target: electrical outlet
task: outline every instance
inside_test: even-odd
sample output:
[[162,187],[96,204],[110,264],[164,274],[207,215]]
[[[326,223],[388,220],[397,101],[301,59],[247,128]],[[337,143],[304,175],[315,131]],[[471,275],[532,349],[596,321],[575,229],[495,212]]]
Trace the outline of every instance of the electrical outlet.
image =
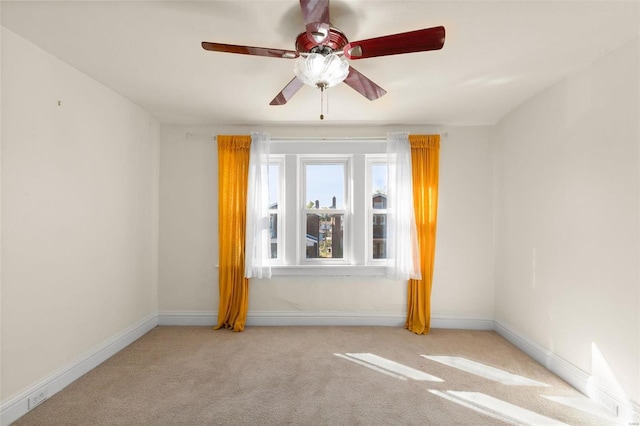
[[598,402],[608,411],[612,414],[617,417],[619,416],[619,408],[617,402],[613,399],[609,397],[604,395],[600,395],[598,399]]
[[42,388],[36,392],[31,395],[28,399],[28,410],[30,410],[34,408],[38,405],[45,401],[47,398],[47,390],[46,388]]

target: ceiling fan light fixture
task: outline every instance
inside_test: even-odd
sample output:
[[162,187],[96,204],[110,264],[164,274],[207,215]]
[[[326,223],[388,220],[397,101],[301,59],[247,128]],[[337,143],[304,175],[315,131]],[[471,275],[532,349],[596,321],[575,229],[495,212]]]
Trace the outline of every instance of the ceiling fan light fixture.
[[294,69],[295,75],[305,84],[315,87],[326,88],[334,86],[343,82],[349,74],[349,64],[347,60],[334,53],[324,55],[317,53],[312,53],[304,58],[297,59]]
[[428,51],[441,49],[444,45],[445,37],[445,28],[440,26],[393,34],[352,42],[338,29],[330,24],[329,4],[330,0],[300,0],[300,6],[306,30],[299,33],[295,40],[295,50],[285,50],[278,48],[269,48],[209,42],[201,42],[203,49],[211,51],[289,59],[297,59],[294,68],[295,77],[285,86],[269,105],[285,105],[304,84],[321,89],[321,105],[324,89],[334,86],[343,82],[369,100],[376,100],[387,92],[351,66],[348,61],[386,56]]

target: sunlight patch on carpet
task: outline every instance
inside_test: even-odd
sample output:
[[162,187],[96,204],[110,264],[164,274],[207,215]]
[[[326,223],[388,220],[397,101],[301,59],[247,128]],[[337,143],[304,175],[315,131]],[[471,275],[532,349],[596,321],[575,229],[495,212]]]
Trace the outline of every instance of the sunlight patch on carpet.
[[426,381],[443,382],[442,379],[385,358],[369,353],[348,353],[344,354],[333,354],[353,362],[402,380],[410,379],[420,381]]
[[519,424],[513,420],[476,406],[449,395],[446,392],[430,389],[429,392],[460,405],[487,416],[494,418],[503,422],[515,425]]
[[537,381],[521,376],[513,374],[503,370],[461,357],[449,356],[434,356],[420,355],[423,357],[464,371],[487,379],[499,382],[506,385],[521,386],[541,386],[548,387],[548,384]]
[[620,420],[609,413],[601,405],[586,397],[576,396],[556,396],[540,395],[544,398],[558,403],[584,412],[594,416],[598,416],[604,419],[609,423],[606,424],[624,424]]
[[430,390],[431,393],[437,395],[464,406],[485,414],[489,414],[496,418],[515,424],[536,426],[541,425],[558,426],[566,424],[557,420],[537,413],[479,392],[448,391],[442,392],[434,390]]

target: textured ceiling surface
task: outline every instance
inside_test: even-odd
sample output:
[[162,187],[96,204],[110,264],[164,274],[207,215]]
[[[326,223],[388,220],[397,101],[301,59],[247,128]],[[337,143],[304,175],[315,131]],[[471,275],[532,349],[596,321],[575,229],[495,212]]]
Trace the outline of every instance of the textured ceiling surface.
[[[136,103],[164,123],[200,123],[294,125],[319,124],[320,91],[305,85],[285,106],[269,106],[269,102],[292,79],[294,60],[203,51],[200,42],[205,41],[294,50],[295,37],[305,29],[298,1],[235,1],[43,1],[0,2],[2,26],[13,32]],[[491,125],[531,96],[639,35],[639,3],[635,1],[401,1],[333,1],[330,8],[331,23],[353,41],[441,25],[446,27],[446,41],[443,50],[356,60],[350,64],[388,92],[377,101],[369,101],[344,84],[328,89],[326,123],[369,125],[415,124]]]

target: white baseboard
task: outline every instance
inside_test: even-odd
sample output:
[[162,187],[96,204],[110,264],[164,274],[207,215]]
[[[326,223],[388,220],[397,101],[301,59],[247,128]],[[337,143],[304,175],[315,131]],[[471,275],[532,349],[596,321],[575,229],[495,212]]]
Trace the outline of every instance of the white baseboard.
[[[334,312],[319,311],[313,312],[291,311],[269,311],[257,312],[248,312],[246,326],[383,326],[400,327],[404,326],[406,318],[404,313],[372,313]],[[186,326],[215,326],[217,322],[217,312],[211,311],[160,311],[159,316],[159,325]],[[492,319],[433,315],[431,322],[433,328],[465,329],[478,330],[493,330],[494,323]]]
[[582,385],[589,379],[589,375],[535,342],[523,336],[512,327],[500,321],[494,321],[494,330],[500,335],[542,365],[583,393],[586,393],[586,387]]
[[431,327],[437,329],[451,329],[474,330],[482,330],[489,331],[494,330],[494,319],[478,317],[466,317],[450,315],[432,315],[431,320]]
[[535,342],[525,337],[519,332],[504,322],[494,320],[494,331],[552,372],[591,399],[606,407],[610,412],[618,417],[623,424],[638,424],[640,420],[640,405],[628,400],[624,395],[617,394],[610,389],[594,380],[592,376]]
[[158,325],[163,326],[209,326],[214,327],[217,323],[217,312],[211,311],[160,311],[158,315]]
[[31,386],[20,394],[2,404],[0,408],[0,425],[5,426],[11,424],[29,411],[29,398],[33,395],[44,391],[47,398],[55,394],[139,338],[158,325],[158,315],[152,314],[114,336],[98,346],[59,369],[44,379]]

